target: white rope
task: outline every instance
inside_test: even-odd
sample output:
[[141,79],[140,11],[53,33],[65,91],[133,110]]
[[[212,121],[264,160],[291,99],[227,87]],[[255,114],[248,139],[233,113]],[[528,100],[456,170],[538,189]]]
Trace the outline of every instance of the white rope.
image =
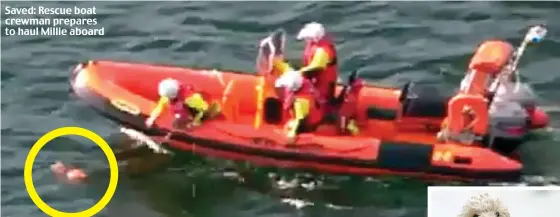
[[130,137],[130,138],[135,140],[141,142],[140,145],[145,145],[149,148],[155,153],[160,154],[172,154],[172,152],[171,152],[166,149],[161,145],[157,143],[148,136],[140,132],[133,129],[122,127],[121,127],[120,131]]

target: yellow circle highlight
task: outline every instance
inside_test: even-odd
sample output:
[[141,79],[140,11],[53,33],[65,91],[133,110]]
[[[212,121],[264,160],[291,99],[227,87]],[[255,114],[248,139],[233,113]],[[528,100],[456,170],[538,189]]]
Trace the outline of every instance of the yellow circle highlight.
[[[90,130],[78,127],[63,127],[51,131],[42,136],[32,147],[26,159],[24,169],[24,180],[27,192],[36,206],[49,216],[66,217],[89,217],[95,215],[107,206],[115,193],[118,181],[118,164],[115,155],[111,148],[103,138]],[[35,158],[40,150],[50,141],[58,137],[67,135],[75,135],[84,137],[91,140],[99,146],[105,154],[108,160],[110,168],[110,179],[107,191],[101,199],[92,207],[80,212],[70,213],[72,212],[63,212],[55,209],[46,204],[39,196],[34,186],[32,176],[32,170]]]

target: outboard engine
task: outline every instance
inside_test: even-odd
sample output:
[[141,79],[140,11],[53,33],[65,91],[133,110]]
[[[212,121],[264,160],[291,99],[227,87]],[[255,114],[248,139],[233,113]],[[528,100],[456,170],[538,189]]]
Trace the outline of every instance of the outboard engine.
[[498,145],[493,147],[502,152],[508,153],[515,150],[532,128],[533,115],[534,115],[537,104],[536,97],[528,84],[522,83],[503,83],[498,86],[495,94],[492,99],[489,109],[490,121],[490,137],[495,139],[494,144]]
[[529,119],[528,109],[535,107],[535,98],[529,88],[525,85],[509,83],[503,83],[499,85],[493,98],[489,108],[491,131],[492,136],[502,138],[520,140],[528,133],[529,129],[528,125]]
[[516,52],[514,57],[506,68],[498,76],[489,88],[491,93],[490,98],[491,103],[489,109],[490,122],[489,139],[488,144],[497,151],[508,154],[516,150],[524,138],[534,126],[543,123],[532,123],[536,121],[543,122],[542,117],[538,116],[544,114],[544,121],[548,120],[547,116],[541,111],[537,111],[536,106],[536,98],[529,85],[521,82],[517,68],[518,63],[525,49],[528,44],[540,42],[546,34],[546,28],[543,26],[535,26],[530,28],[523,42]]

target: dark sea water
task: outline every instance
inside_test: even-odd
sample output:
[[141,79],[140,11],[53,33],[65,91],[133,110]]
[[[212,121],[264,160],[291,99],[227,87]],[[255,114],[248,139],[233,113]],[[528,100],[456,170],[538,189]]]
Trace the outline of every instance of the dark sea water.
[[[323,22],[336,37],[342,71],[346,73],[357,68],[372,83],[398,85],[410,80],[440,84],[451,89],[460,81],[473,50],[483,40],[495,37],[505,38],[517,44],[530,24],[548,24],[548,37],[541,44],[529,48],[521,64],[521,73],[541,98],[541,103],[551,115],[551,127],[538,133],[522,149],[522,156],[526,162],[526,173],[531,176],[560,177],[560,88],[560,3],[556,2],[323,2],[310,3],[302,2],[79,2],[2,2],[1,83],[2,97],[1,196],[3,217],[44,216],[28,197],[23,181],[23,167],[26,156],[32,145],[41,135],[55,128],[71,125],[87,128],[99,134],[116,147],[119,142],[117,126],[76,101],[69,95],[67,80],[69,67],[86,59],[112,59],[247,71],[253,72],[258,40],[277,28],[285,28],[290,37],[287,46],[289,58],[298,58],[303,45],[293,39],[299,28],[308,21]],[[426,183],[412,179],[383,177],[362,179],[357,177],[317,175],[307,178],[296,172],[283,170],[275,171],[260,169],[247,172],[242,178],[231,172],[222,172],[233,164],[215,159],[196,158],[184,168],[136,176],[121,174],[118,189],[110,204],[97,216],[199,216],[234,217],[267,216],[271,217],[298,216],[331,217],[335,216],[394,217],[426,216]],[[33,177],[40,196],[51,206],[66,211],[78,211],[93,205],[104,193],[108,182],[107,161],[102,152],[91,142],[73,137],[63,137],[49,143],[39,154],[35,162]],[[7,36],[4,32],[5,6],[87,7],[96,6],[98,27],[105,27],[105,36]],[[56,160],[71,162],[93,172],[88,183],[77,185],[61,183],[54,178],[47,167]],[[279,179],[299,184],[282,184]],[[314,185],[306,188],[301,183]]]

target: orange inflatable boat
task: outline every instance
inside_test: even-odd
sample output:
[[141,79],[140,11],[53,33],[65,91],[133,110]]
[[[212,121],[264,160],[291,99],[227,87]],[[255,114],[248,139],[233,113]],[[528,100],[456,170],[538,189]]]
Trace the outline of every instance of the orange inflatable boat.
[[[124,126],[140,131],[153,138],[161,138],[171,135],[162,147],[175,152],[193,152],[228,159],[248,161],[260,165],[318,170],[326,172],[365,175],[402,175],[441,179],[462,179],[509,180],[519,178],[522,164],[514,155],[524,135],[532,129],[545,127],[547,116],[538,107],[524,105],[528,114],[519,127],[508,120],[493,124],[490,109],[485,88],[464,87],[458,93],[448,94],[432,86],[410,83],[401,88],[390,88],[365,85],[355,97],[355,110],[360,131],[359,135],[353,136],[340,134],[336,125],[326,117],[324,123],[315,131],[299,135],[296,141],[289,142],[282,129],[286,119],[281,114],[282,103],[269,84],[273,74],[267,64],[273,59],[281,55],[283,47],[273,40],[268,43],[261,43],[258,61],[260,73],[254,74],[215,70],[184,68],[172,66],[98,60],[82,63],[72,70],[70,81],[72,91],[81,100],[105,116]],[[174,116],[166,110],[150,129],[145,126],[145,121],[159,98],[157,88],[159,82],[166,78],[174,78],[184,83],[191,84],[222,105],[223,116],[205,121],[200,127],[176,131],[172,126]],[[471,139],[450,139],[453,133],[462,133],[461,125],[466,123],[463,110],[476,113],[473,123]],[[488,55],[512,55],[504,44],[495,42],[485,49],[499,49],[490,51],[481,51]],[[468,72],[483,83],[494,78],[496,73],[489,73],[476,77],[476,66]],[[513,135],[493,134],[498,128]],[[495,64],[504,64],[508,61],[499,59],[493,60]],[[343,88],[342,83],[338,88],[339,94]],[[268,39],[278,37],[272,34]],[[481,84],[470,82],[471,86]]]

